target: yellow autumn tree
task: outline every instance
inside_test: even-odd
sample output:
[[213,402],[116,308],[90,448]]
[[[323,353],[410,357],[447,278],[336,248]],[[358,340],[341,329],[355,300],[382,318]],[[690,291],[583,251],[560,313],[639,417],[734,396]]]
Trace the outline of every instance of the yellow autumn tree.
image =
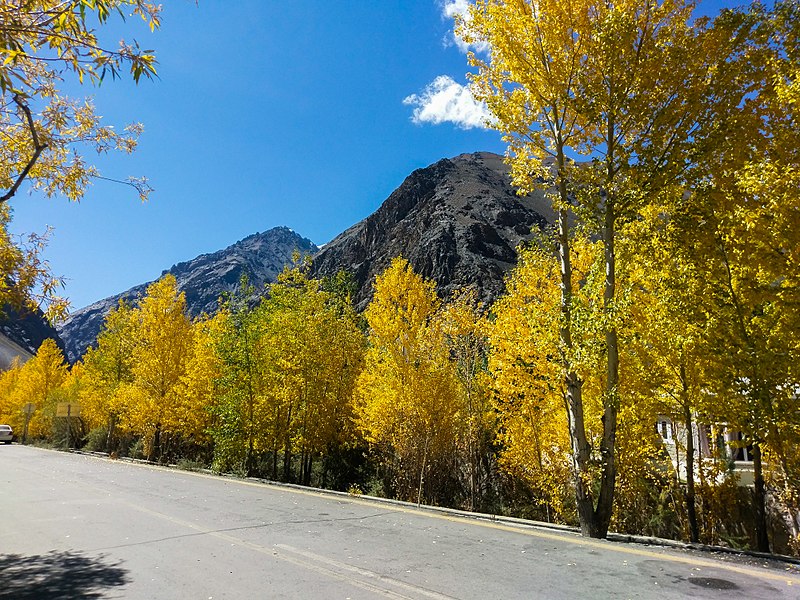
[[267,379],[266,394],[276,417],[274,424],[275,441],[282,454],[282,476],[284,480],[293,480],[291,459],[296,452],[300,454],[300,481],[305,482],[310,478],[311,462],[318,453],[314,438],[324,404],[324,389],[326,382],[324,347],[327,337],[322,326],[325,315],[325,297],[319,288],[320,282],[307,277],[307,269],[298,266],[294,268],[287,268],[269,288],[269,296],[259,305],[259,317],[263,326],[264,342],[261,347],[267,366],[265,374]]
[[363,336],[357,326],[357,317],[348,298],[339,297],[323,287],[323,282],[310,278],[306,264],[286,269],[269,288],[269,296],[262,302],[257,311],[264,337],[260,348],[265,365],[266,388],[265,395],[277,418],[274,422],[275,440],[283,455],[283,479],[295,479],[291,470],[291,457],[299,458],[299,475],[296,480],[309,485],[314,460],[325,457],[330,452],[352,442],[353,432],[353,387],[363,362]]
[[192,324],[192,332],[185,369],[176,392],[178,417],[176,432],[180,433],[185,449],[183,453],[198,453],[208,463],[212,439],[210,431],[214,424],[214,417],[212,407],[219,389],[218,384],[221,375],[222,365],[216,350],[217,341],[227,318],[227,313],[223,310],[211,317],[203,315]]
[[[735,363],[724,370],[727,390],[742,409],[735,422],[748,432],[753,443],[757,497],[763,493],[759,479],[762,447],[766,463],[778,466],[770,469],[765,485],[772,485],[785,510],[785,518],[792,537],[792,550],[800,555],[800,461],[796,451],[800,438],[800,408],[797,403],[800,392],[800,342],[796,333],[800,328],[800,276],[797,267],[800,256],[800,125],[798,118],[800,107],[800,7],[796,1],[776,2],[772,10],[761,18],[767,21],[769,37],[765,40],[765,79],[756,113],[761,124],[759,148],[737,172],[734,188],[723,188],[725,201],[731,210],[719,223],[717,234],[718,255],[725,270],[728,298],[726,315],[734,325],[733,331],[723,324],[714,333],[726,332],[735,342],[736,351],[726,356]],[[764,527],[760,531],[759,549],[768,549]],[[758,508],[756,513],[765,514],[766,510]],[[750,10],[760,16],[758,7]]]
[[462,426],[461,436],[457,440],[459,449],[457,471],[461,473],[466,471],[463,477],[463,504],[467,510],[480,510],[490,494],[493,475],[491,469],[497,421],[490,397],[490,378],[487,366],[490,324],[482,306],[478,305],[475,290],[465,290],[455,294],[439,313],[438,319],[450,356],[456,379],[457,403]]
[[[538,185],[551,188],[558,215],[558,241],[561,264],[561,295],[560,344],[568,403],[576,501],[583,534],[603,538],[611,521],[617,473],[616,438],[620,400],[619,302],[626,295],[617,283],[617,240],[642,206],[646,206],[658,189],[683,170],[696,125],[703,117],[701,101],[714,68],[705,57],[716,56],[727,36],[708,34],[705,20],[691,21],[692,3],[681,0],[631,0],[599,4],[590,0],[549,1],[505,0],[479,0],[459,27],[466,41],[487,43],[491,50],[487,61],[471,55],[471,63],[479,69],[473,80],[477,98],[486,101],[493,116],[491,124],[503,132],[515,184],[524,192]],[[603,331],[603,388],[602,435],[596,442],[601,464],[599,485],[593,486],[589,472],[596,452],[588,431],[596,426],[587,420],[577,366],[570,361],[577,328],[572,312],[573,299],[569,229],[571,212],[602,241],[604,274],[601,311],[597,315]],[[568,161],[569,152],[589,155],[593,161],[582,166]],[[722,51],[717,59],[723,63],[728,56]]]
[[376,278],[374,296],[365,312],[369,327],[369,343],[364,370],[358,380],[357,391],[359,424],[366,438],[378,451],[399,497],[419,502],[423,499],[434,502],[447,495],[453,471],[453,458],[464,427],[457,403],[457,380],[450,360],[449,351],[437,314],[439,303],[433,284],[417,275],[405,259],[395,258],[387,270]]
[[80,402],[83,380],[83,368],[81,363],[77,363],[68,370],[62,383],[50,393],[52,404],[57,407],[68,403],[68,417],[57,413],[53,429],[53,441],[67,448],[79,448],[84,438],[88,432],[87,421],[83,416]]
[[128,425],[124,389],[133,382],[134,318],[134,308],[120,300],[120,304],[107,315],[94,347],[88,349],[83,359],[84,374],[81,395],[83,417],[88,421],[90,428],[105,427],[105,443],[97,450],[117,451],[118,438],[117,429],[125,429]]
[[304,319],[307,340],[303,354],[308,362],[314,365],[305,375],[310,385],[306,385],[301,427],[298,441],[301,463],[301,482],[307,485],[311,484],[312,461],[318,458],[322,460],[322,484],[327,483],[328,474],[337,476],[340,469],[331,458],[340,455],[355,444],[357,437],[354,419],[354,395],[356,380],[364,365],[365,338],[359,326],[359,317],[346,290],[331,289],[327,281],[310,281],[303,293],[312,295],[314,300],[302,304],[306,310],[297,315]]
[[[563,350],[559,334],[558,324],[562,314],[558,259],[543,249],[536,246],[520,250],[519,262],[507,281],[507,293],[496,302],[493,308],[495,319],[491,327],[489,367],[493,377],[494,403],[500,420],[501,466],[507,473],[519,478],[531,488],[542,519],[570,523],[574,518],[574,505],[572,500],[569,425],[565,404],[567,396],[560,355]],[[585,278],[595,256],[587,245],[576,247],[573,241],[572,253],[571,286],[580,294],[579,281]],[[576,352],[573,363],[577,369],[581,352]],[[575,349],[581,341],[575,337]]]
[[[30,309],[42,307],[49,318],[62,317],[68,304],[57,292],[62,283],[39,257],[48,235],[31,235],[24,241],[11,240],[8,234],[8,201],[16,195],[25,181],[48,196],[61,194],[72,200],[79,200],[93,178],[100,177],[99,170],[86,159],[87,152],[105,153],[115,150],[131,153],[135,148],[143,125],[134,122],[121,131],[103,123],[90,98],[70,98],[63,90],[69,82],[98,84],[106,78],[117,78],[127,67],[134,81],[155,76],[155,57],[152,51],[140,48],[136,42],[120,41],[118,45],[108,45],[101,31],[118,18],[125,21],[125,13],[141,18],[151,31],[160,25],[160,6],[143,0],[39,0],[32,2],[1,0],[0,6],[0,189],[0,306],[5,306],[9,299]],[[145,179],[130,178],[122,182],[135,188],[143,200],[150,190]]]
[[8,424],[12,426],[18,439],[22,440],[23,436],[24,420],[25,418],[21,411],[16,398],[15,393],[22,365],[19,357],[14,357],[11,364],[8,369],[0,373],[0,421]]
[[212,406],[216,419],[213,427],[215,467],[310,484],[315,461],[323,460],[320,484],[327,485],[329,473],[337,487],[350,482],[341,482],[331,459],[352,445],[355,437],[353,418],[353,391],[355,379],[363,364],[364,340],[349,296],[337,287],[336,280],[325,282],[309,278],[307,262],[285,268],[268,290],[268,296],[252,309],[249,303],[255,291],[242,280],[238,292],[228,301],[222,326],[217,336],[216,351],[220,365],[217,400]]
[[[72,1],[44,0],[22,3],[5,0],[0,3],[0,129],[4,141],[0,149],[0,202],[5,202],[15,195],[25,179],[48,195],[62,194],[75,201],[82,196],[91,178],[100,175],[76,150],[76,145],[84,144],[101,153],[111,150],[132,151],[142,128],[140,124],[130,125],[121,133],[103,124],[90,99],[71,99],[60,90],[65,79],[72,77],[79,83],[98,84],[107,77],[115,78],[128,68],[134,81],[155,76],[155,57],[152,51],[123,40],[116,46],[107,46],[99,29],[119,17],[124,20],[126,12],[142,19],[151,31],[160,25],[160,6],[141,0],[114,0]],[[144,197],[149,189],[143,180],[128,180]]]
[[736,27],[737,38],[744,40],[742,50],[727,67],[728,75],[735,85],[720,85],[711,91],[726,102],[715,107],[708,124],[697,132],[696,143],[702,160],[693,165],[690,182],[697,182],[691,192],[669,207],[686,259],[702,274],[695,312],[703,326],[703,340],[713,351],[706,354],[706,387],[714,402],[709,404],[707,418],[742,434],[742,444],[750,447],[754,474],[753,517],[757,550],[770,550],[767,498],[771,491],[783,499],[787,525],[797,544],[799,528],[798,477],[794,446],[798,439],[797,372],[798,283],[797,279],[798,239],[797,189],[799,168],[797,115],[798,35],[800,16],[796,2],[777,2],[771,10],[760,3],[721,15]]
[[132,384],[127,387],[128,417],[131,429],[144,438],[147,458],[151,460],[161,460],[165,454],[164,442],[175,442],[174,436],[179,433],[183,412],[186,408],[179,393],[179,385],[184,374],[192,342],[192,324],[187,314],[185,296],[182,292],[178,292],[175,277],[168,274],[148,287],[146,294],[134,312],[132,367]]
[[[629,388],[636,398],[635,405],[640,408],[648,407],[652,423],[664,418],[665,451],[673,452],[676,465],[676,482],[684,476],[683,499],[686,515],[685,533],[691,542],[699,542],[701,533],[697,512],[696,489],[700,451],[696,446],[696,425],[705,413],[705,372],[706,356],[711,349],[704,343],[702,332],[703,326],[695,313],[698,295],[701,291],[700,276],[691,261],[687,261],[673,238],[674,226],[666,221],[658,208],[647,212],[621,250],[623,254],[637,256],[638,260],[628,262],[633,266],[629,275],[635,283],[635,300],[631,304],[631,327],[635,333],[630,343],[628,370]],[[677,189],[673,193],[682,194],[683,190]]]
[[57,399],[54,393],[64,382],[67,377],[67,367],[61,350],[52,339],[47,339],[42,343],[35,356],[29,360],[21,367],[13,395],[14,412],[21,416],[24,404],[31,402],[35,405],[35,410],[30,420],[28,431],[29,438],[51,439],[54,433],[54,427],[56,423],[56,409]]
[[583,122],[577,103],[578,72],[588,51],[589,37],[584,34],[590,26],[587,4],[546,0],[542,3],[514,2],[478,2],[470,9],[470,18],[459,22],[457,30],[468,43],[487,43],[492,49],[491,61],[484,61],[470,53],[470,62],[480,69],[472,81],[475,96],[484,101],[495,118],[492,124],[503,132],[513,181],[521,192],[531,191],[538,180],[552,182],[548,194],[557,215],[557,236],[560,264],[560,345],[558,355],[562,360],[562,374],[568,405],[573,417],[573,466],[576,494],[588,521],[591,496],[583,483],[588,469],[589,451],[583,424],[583,384],[573,360],[573,260],[570,239],[572,196],[571,175],[575,165],[569,158],[569,151],[582,143]]
[[234,295],[228,298],[219,315],[219,328],[215,336],[215,356],[220,368],[217,384],[219,392],[212,406],[214,418],[212,433],[214,440],[214,469],[221,471],[231,470],[249,475],[255,474],[258,455],[265,451],[273,451],[273,477],[277,478],[276,444],[273,433],[273,412],[267,404],[264,353],[260,351],[263,336],[261,327],[255,311],[249,305],[254,289],[243,279]]
[[[571,523],[577,520],[572,481],[572,471],[567,390],[562,375],[562,346],[559,332],[561,292],[559,288],[559,260],[549,249],[545,236],[534,245],[520,250],[520,262],[507,281],[507,294],[495,302],[489,365],[493,378],[495,408],[499,419],[500,466],[507,474],[524,481],[534,505],[524,510],[540,519]],[[633,326],[631,312],[642,299],[629,296],[636,287],[629,285],[627,274],[620,279],[626,300],[618,302],[618,321],[625,324],[625,351],[620,357],[620,367],[625,379],[619,390],[620,404],[617,432],[617,462],[619,469],[615,507],[611,522],[617,530],[672,536],[678,519],[671,506],[674,476],[654,428],[658,412],[647,374],[631,356],[632,340],[642,332]],[[603,261],[600,243],[577,235],[571,240],[573,301],[571,309],[577,328],[573,339],[571,361],[581,381],[587,440],[596,449],[602,439],[604,337],[602,318]],[[596,450],[591,456],[585,475],[593,486],[601,479],[602,460]]]

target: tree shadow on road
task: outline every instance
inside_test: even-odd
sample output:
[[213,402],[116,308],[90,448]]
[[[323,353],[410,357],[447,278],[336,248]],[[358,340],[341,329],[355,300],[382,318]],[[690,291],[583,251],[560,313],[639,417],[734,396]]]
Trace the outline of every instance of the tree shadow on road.
[[120,560],[114,563],[107,561],[104,556],[93,557],[76,552],[59,552],[53,551],[47,554],[25,556],[18,554],[0,554],[0,598],[11,598],[19,600],[92,599],[104,597],[109,588],[121,587],[130,581],[125,570],[120,567]]

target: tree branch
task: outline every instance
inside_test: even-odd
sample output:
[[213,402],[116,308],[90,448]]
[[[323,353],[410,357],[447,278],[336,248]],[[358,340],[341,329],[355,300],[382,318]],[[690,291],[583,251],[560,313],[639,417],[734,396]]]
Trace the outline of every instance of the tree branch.
[[14,101],[24,113],[30,130],[34,147],[33,155],[8,192],[0,198],[0,203],[6,202],[15,195],[24,179],[26,178],[38,159],[40,155],[47,145],[40,143],[31,112],[21,95],[15,93]]

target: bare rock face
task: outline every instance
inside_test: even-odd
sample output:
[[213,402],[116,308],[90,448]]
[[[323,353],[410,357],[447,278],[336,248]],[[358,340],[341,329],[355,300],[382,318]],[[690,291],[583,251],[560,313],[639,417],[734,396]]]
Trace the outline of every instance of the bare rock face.
[[[213,314],[217,309],[220,296],[235,289],[244,273],[257,290],[263,289],[266,284],[274,281],[285,265],[292,263],[293,253],[298,252],[302,255],[312,254],[319,249],[309,240],[300,236],[289,228],[279,227],[265,232],[251,235],[225,249],[177,264],[161,274],[170,273],[175,276],[179,290],[185,293],[188,309],[191,316],[197,316],[203,313]],[[107,314],[116,307],[121,299],[134,303],[145,294],[149,283],[145,283],[119,294],[99,301],[73,312],[59,328],[59,334],[64,341],[68,360],[73,363],[80,358],[89,346],[95,342]]]
[[457,289],[469,287],[476,289],[480,300],[489,304],[504,290],[504,275],[516,264],[516,247],[532,236],[532,230],[539,230],[554,222],[555,216],[549,202],[541,192],[520,198],[511,184],[508,169],[500,156],[489,153],[475,153],[442,160],[428,167],[414,171],[375,213],[345,231],[324,247],[313,259],[312,271],[315,276],[330,276],[343,269],[353,274],[357,289],[354,302],[362,310],[373,296],[375,276],[384,271],[394,257],[401,256],[409,261],[417,273],[435,281],[439,294],[446,297]]

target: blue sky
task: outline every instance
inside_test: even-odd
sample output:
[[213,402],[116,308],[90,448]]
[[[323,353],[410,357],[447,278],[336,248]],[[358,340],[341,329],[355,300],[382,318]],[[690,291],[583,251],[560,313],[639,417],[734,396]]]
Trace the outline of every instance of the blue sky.
[[103,175],[116,178],[146,175],[155,191],[144,205],[128,187],[98,180],[79,204],[22,192],[12,200],[14,233],[55,229],[46,255],[53,272],[66,278],[65,294],[75,309],[155,278],[175,263],[221,249],[250,234],[284,224],[320,245],[374,211],[412,170],[461,153],[485,150],[503,153],[504,146],[497,133],[472,126],[481,112],[460,87],[468,70],[465,55],[452,39],[450,14],[467,0],[373,0],[272,2],[265,0],[170,0],[165,4],[162,29],[152,34],[133,20],[118,32],[157,52],[160,79],[135,85],[127,81],[106,82],[99,88],[77,90],[92,95],[104,119],[120,128],[133,120],[146,125],[137,153],[97,158]]

